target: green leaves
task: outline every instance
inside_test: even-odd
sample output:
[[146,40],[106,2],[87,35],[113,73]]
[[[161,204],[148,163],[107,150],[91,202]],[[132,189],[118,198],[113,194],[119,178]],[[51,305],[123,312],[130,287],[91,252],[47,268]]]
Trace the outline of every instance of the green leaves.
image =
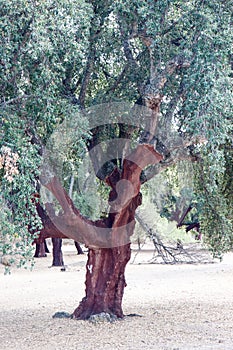
[[[20,175],[8,184],[0,168],[2,201],[7,209],[0,232],[9,232],[9,236],[20,235],[22,242],[14,246],[22,252],[31,250],[31,239],[27,232],[28,225],[35,229],[40,225],[30,199],[35,191],[42,150],[55,129],[65,121],[77,119],[75,134],[78,141],[60,140],[68,143],[67,152],[64,156],[64,184],[68,190],[70,175],[78,176],[77,169],[84,155],[86,141],[90,135],[84,132],[86,124],[85,113],[82,118],[78,108],[104,102],[125,100],[131,103],[142,102],[146,85],[163,76],[164,80],[159,92],[163,98],[160,110],[161,141],[178,131],[185,138],[204,136],[207,145],[195,144],[192,151],[201,151],[202,164],[196,171],[195,192],[202,207],[200,216],[207,241],[216,253],[229,246],[231,219],[229,213],[231,186],[230,178],[233,98],[232,93],[232,1],[187,1],[173,0],[159,1],[119,0],[112,2],[105,0],[88,2],[83,0],[74,1],[68,0],[50,1],[0,0],[0,34],[1,38],[0,53],[0,147],[7,146],[19,154],[18,164]],[[173,73],[169,75],[169,64],[178,59],[183,64],[177,65]],[[75,198],[76,202],[83,206],[83,212],[88,213],[89,207],[82,198]],[[4,239],[4,247],[9,251],[8,241]]]
[[233,241],[232,232],[233,227],[232,202],[232,175],[230,175],[232,164],[232,147],[227,144],[215,149],[215,151],[210,150],[208,143],[202,153],[202,160],[195,165],[195,195],[200,207],[199,214],[199,218],[201,225],[201,229],[204,233],[205,241],[212,251],[214,256],[221,257],[224,252],[232,248]]
[[[14,138],[11,146],[17,151],[17,168],[18,174],[12,176],[12,181],[9,176],[0,178],[1,189],[0,204],[0,255],[12,256],[11,263],[16,263],[20,265],[25,265],[27,260],[32,258],[33,249],[32,244],[35,237],[36,233],[41,227],[40,220],[37,216],[33,200],[36,189],[35,188],[35,179],[37,178],[38,174],[39,159],[37,149],[33,147],[28,139],[24,138],[20,138],[20,134],[17,135],[17,127],[14,130]],[[13,133],[13,129],[6,131],[6,136]]]

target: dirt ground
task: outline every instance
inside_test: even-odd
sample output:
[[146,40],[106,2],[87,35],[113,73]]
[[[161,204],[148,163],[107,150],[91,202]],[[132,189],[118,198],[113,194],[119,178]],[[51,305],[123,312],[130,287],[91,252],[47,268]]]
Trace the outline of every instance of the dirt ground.
[[112,323],[105,323],[93,324],[87,321],[79,321],[68,319],[53,319],[52,316],[59,311],[65,311],[71,313],[84,295],[85,264],[86,256],[77,256],[74,246],[63,246],[64,257],[67,268],[64,273],[58,268],[49,268],[51,261],[51,254],[46,258],[36,260],[36,265],[33,271],[19,270],[13,271],[11,275],[3,276],[3,266],[0,267],[0,350],[6,350],[40,350],[60,350],[73,349],[84,350],[109,349],[142,350],[214,349],[233,350],[233,254],[227,254],[222,263],[187,265],[159,265],[143,263],[150,259],[151,252],[139,253],[135,264],[128,264],[126,275],[128,285],[125,290],[124,301],[124,311],[126,315],[135,313],[142,316],[127,317],[123,320]]

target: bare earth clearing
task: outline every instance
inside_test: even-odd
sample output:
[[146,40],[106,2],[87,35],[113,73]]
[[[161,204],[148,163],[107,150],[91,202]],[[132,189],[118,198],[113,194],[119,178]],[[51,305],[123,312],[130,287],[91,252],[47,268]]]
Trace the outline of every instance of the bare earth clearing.
[[[113,349],[138,350],[167,349],[171,350],[186,349],[212,349],[233,350],[233,254],[227,254],[222,263],[191,265],[176,265],[128,264],[126,275],[128,285],[125,290],[124,303],[125,315],[135,313],[143,317],[126,317],[122,322],[93,324],[87,321],[77,321],[69,319],[53,319],[52,315],[58,311],[65,311],[71,313],[84,295],[85,264],[86,256],[77,256],[73,245],[63,246],[65,264],[69,266],[65,272],[61,272],[60,268],[47,268],[51,263],[51,254],[46,258],[36,260],[36,265],[33,271],[17,270],[7,277],[2,274],[4,267],[0,266],[0,350],[27,349],[34,350],[45,349],[52,350],[81,349],[90,350],[99,349],[108,350]],[[150,259],[151,252],[139,254],[136,261],[146,261]]]

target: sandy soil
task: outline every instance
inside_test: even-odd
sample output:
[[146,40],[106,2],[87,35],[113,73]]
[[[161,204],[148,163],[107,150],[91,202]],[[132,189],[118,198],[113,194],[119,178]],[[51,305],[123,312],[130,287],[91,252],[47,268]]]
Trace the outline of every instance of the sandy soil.
[[[51,256],[41,259],[37,259],[36,265],[33,271],[18,270],[7,276],[2,275],[3,266],[0,267],[0,350],[16,350],[36,349],[52,350],[81,349],[90,350],[131,349],[138,350],[167,349],[171,350],[186,349],[212,349],[233,350],[233,254],[226,255],[222,263],[191,265],[175,265],[129,264],[126,273],[128,286],[125,290],[124,303],[124,310],[125,314],[137,313],[143,317],[127,317],[122,321],[111,323],[93,324],[87,321],[77,321],[69,319],[53,319],[52,315],[58,311],[65,311],[71,313],[84,295],[85,262],[87,256],[77,256],[73,246],[67,246],[63,248],[65,262],[68,267],[66,272],[61,272],[60,268],[48,268],[51,263]],[[136,258],[142,262],[150,258],[149,253],[145,253]]]

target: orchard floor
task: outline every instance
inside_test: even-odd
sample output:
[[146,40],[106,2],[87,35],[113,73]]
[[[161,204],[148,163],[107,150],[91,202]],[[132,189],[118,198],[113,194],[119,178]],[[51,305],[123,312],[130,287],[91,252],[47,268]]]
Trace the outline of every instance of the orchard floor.
[[[14,270],[11,275],[3,276],[4,267],[0,265],[0,350],[6,350],[69,350],[113,350],[118,349],[133,350],[145,350],[212,349],[233,350],[233,254],[227,254],[222,263],[190,265],[173,265],[131,264],[127,266],[126,276],[128,285],[125,290],[124,301],[124,311],[126,315],[136,313],[143,317],[127,317],[123,320],[112,323],[93,324],[87,321],[77,321],[69,319],[53,319],[52,316],[59,311],[65,311],[71,313],[84,295],[85,264],[86,256],[77,256],[73,246],[69,245],[63,247],[65,263],[68,267],[65,272],[61,272],[60,268],[48,268],[51,263],[51,256],[41,259],[37,259],[33,272],[22,270]],[[137,256],[137,261],[146,261],[150,259],[151,251]]]

